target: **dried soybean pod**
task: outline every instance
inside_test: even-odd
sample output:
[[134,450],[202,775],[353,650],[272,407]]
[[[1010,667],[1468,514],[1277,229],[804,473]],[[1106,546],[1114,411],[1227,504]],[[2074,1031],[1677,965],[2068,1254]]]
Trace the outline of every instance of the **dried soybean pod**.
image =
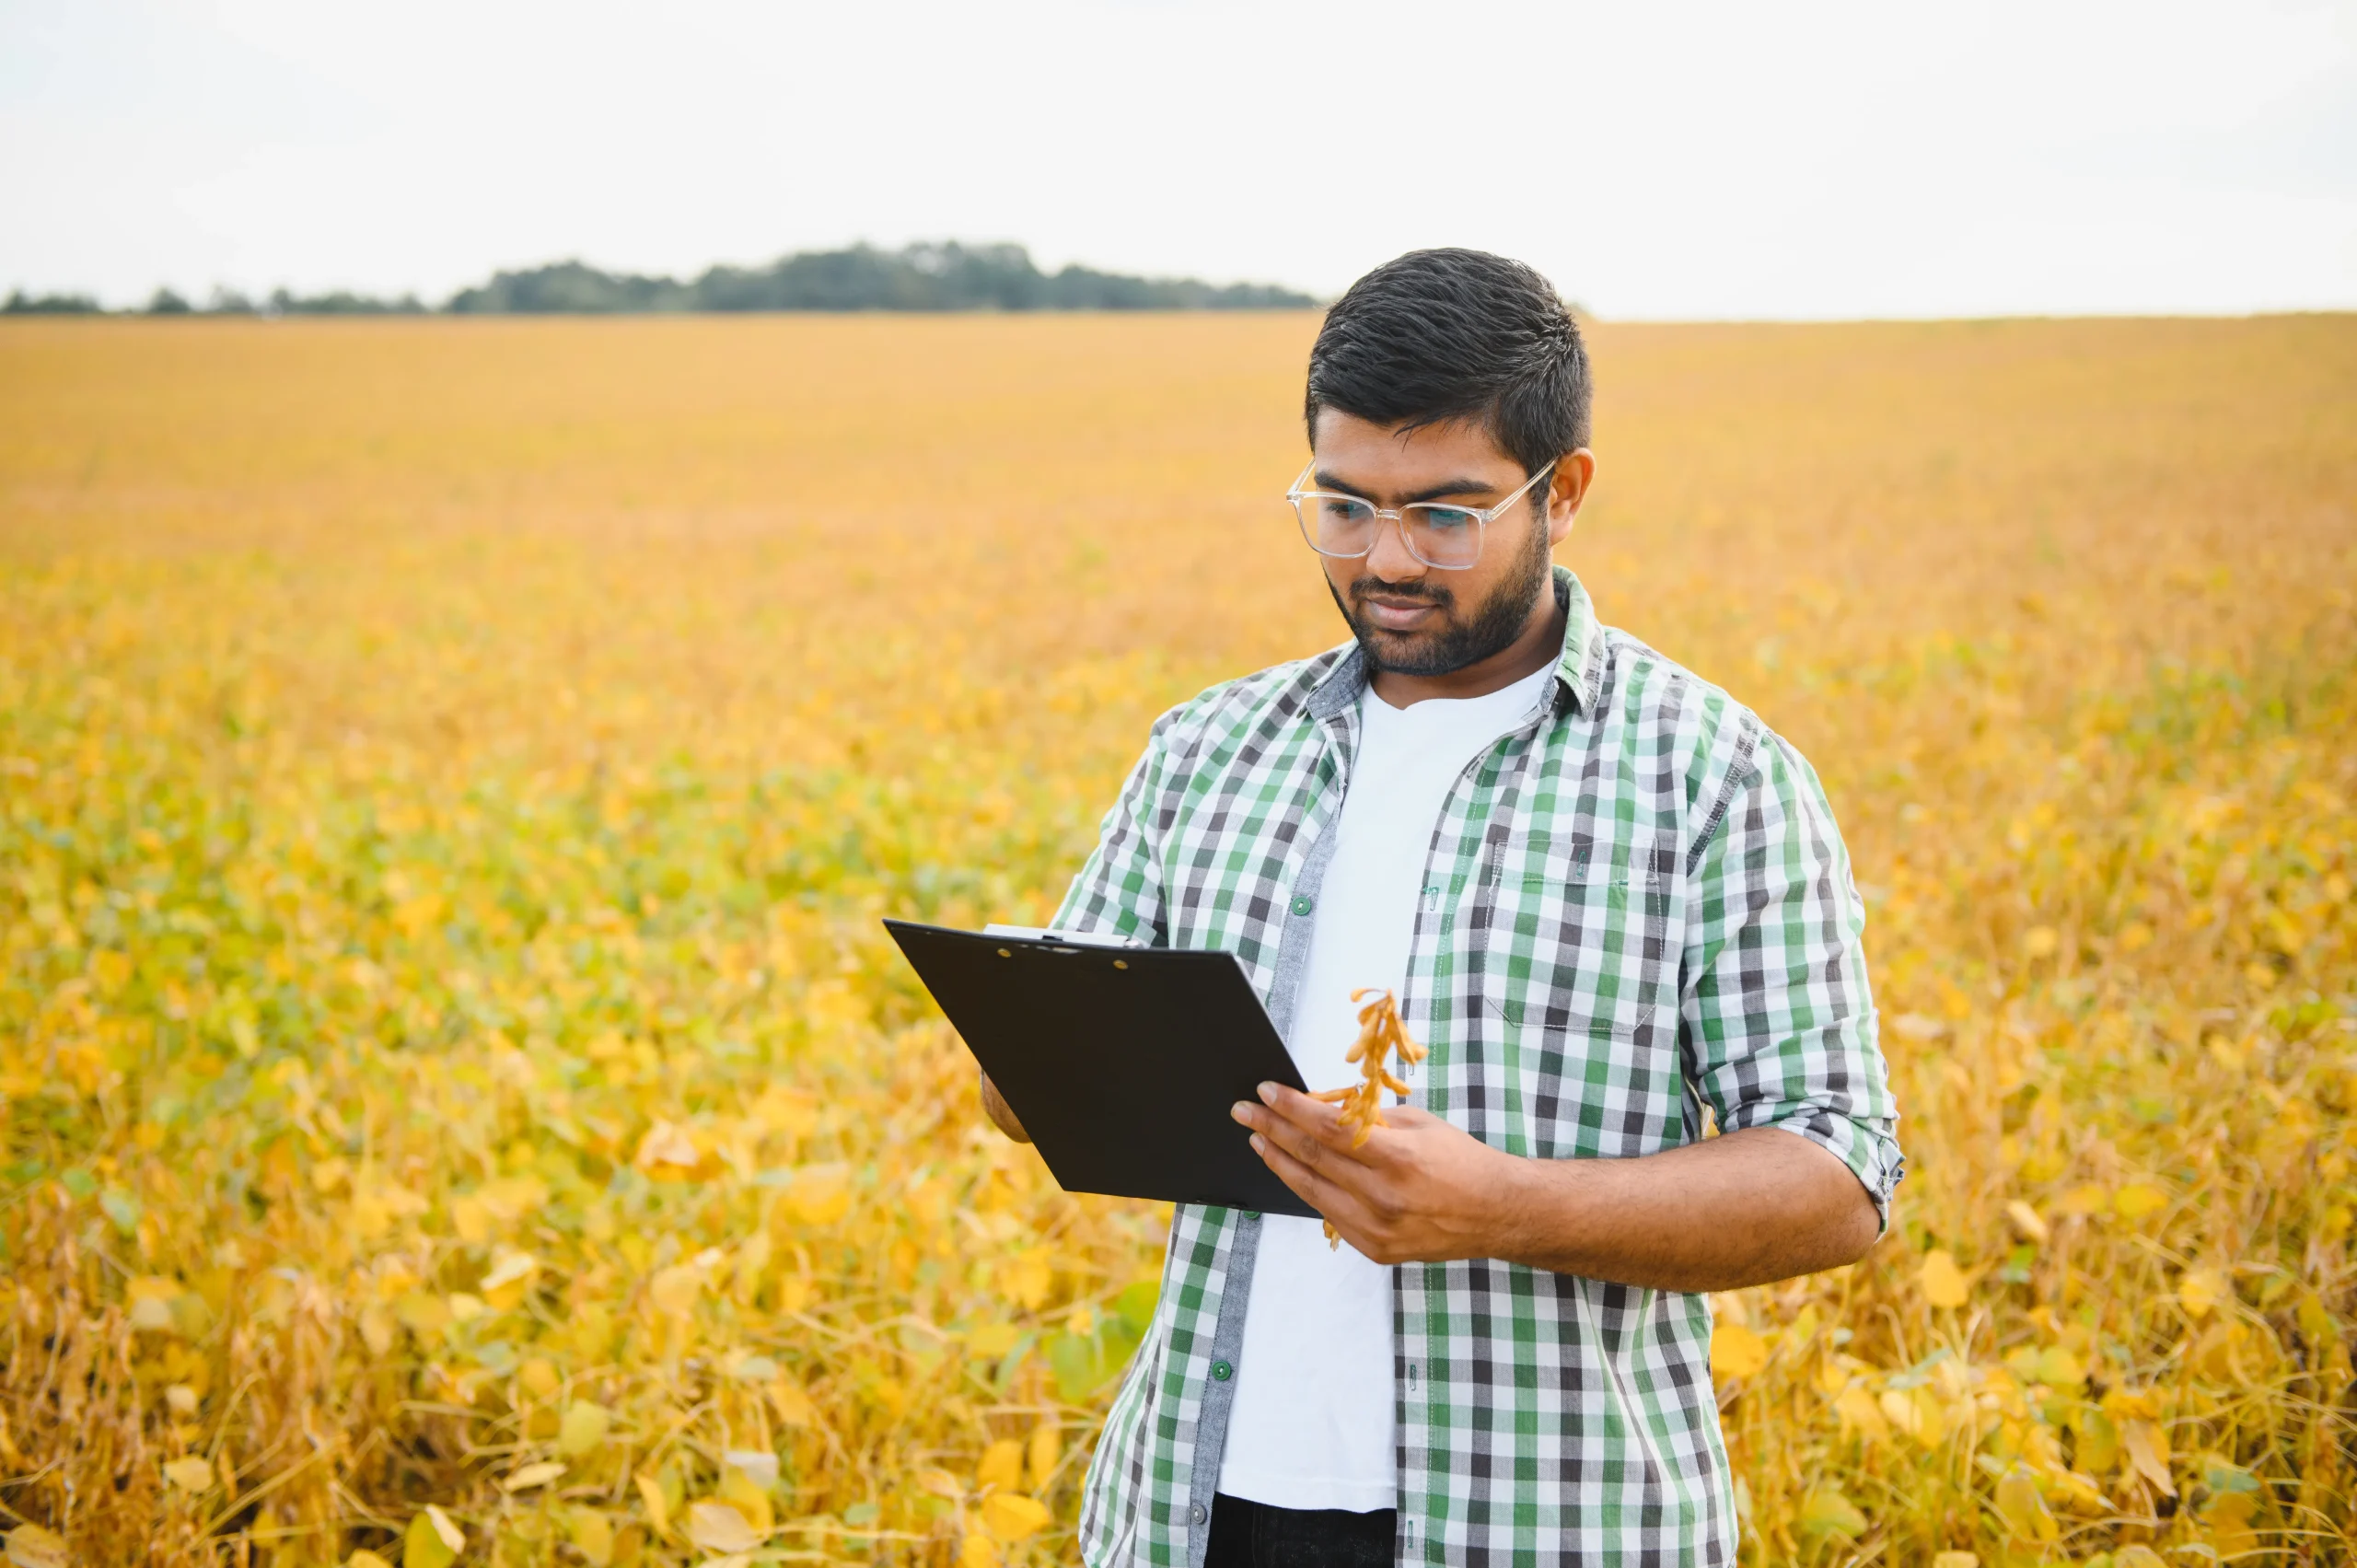
[[[1428,1051],[1407,1033],[1393,992],[1384,988],[1375,1001],[1358,1006],[1359,1033],[1344,1060],[1359,1066],[1362,1077],[1356,1086],[1319,1092],[1313,1098],[1341,1106],[1340,1124],[1354,1131],[1352,1148],[1363,1146],[1376,1126],[1387,1126],[1381,1111],[1380,1094],[1385,1087],[1402,1095],[1410,1093],[1409,1085],[1386,1068],[1386,1055],[1396,1054],[1403,1069],[1422,1060]],[[1323,1229],[1331,1249],[1339,1246],[1340,1235],[1329,1221]],[[1362,988],[1350,993],[1353,1005],[1376,993],[1377,988]]]

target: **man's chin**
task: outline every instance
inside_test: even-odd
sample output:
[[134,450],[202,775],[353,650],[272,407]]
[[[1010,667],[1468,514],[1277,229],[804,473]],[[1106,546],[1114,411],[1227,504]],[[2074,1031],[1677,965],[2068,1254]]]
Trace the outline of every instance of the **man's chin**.
[[1356,629],[1360,645],[1376,668],[1397,675],[1429,676],[1451,673],[1457,666],[1452,660],[1451,640],[1445,632],[1401,633],[1361,624]]

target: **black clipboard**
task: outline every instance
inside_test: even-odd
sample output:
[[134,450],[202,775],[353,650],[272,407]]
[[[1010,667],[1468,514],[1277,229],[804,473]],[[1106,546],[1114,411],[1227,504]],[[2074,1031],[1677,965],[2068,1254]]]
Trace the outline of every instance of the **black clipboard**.
[[1257,1099],[1257,1085],[1270,1080],[1306,1089],[1235,956],[1225,952],[1105,946],[1054,933],[1028,936],[978,933],[888,919],[883,923],[947,1018],[1016,1115],[1060,1185],[1070,1191],[1318,1217],[1249,1148],[1249,1132],[1230,1116],[1236,1101]]

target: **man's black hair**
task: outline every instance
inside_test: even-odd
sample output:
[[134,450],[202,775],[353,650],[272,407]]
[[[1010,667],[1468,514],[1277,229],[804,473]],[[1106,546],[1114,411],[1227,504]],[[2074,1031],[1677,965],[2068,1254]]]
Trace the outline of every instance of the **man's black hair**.
[[1528,265],[1486,252],[1449,247],[1409,252],[1371,271],[1353,285],[1329,311],[1311,352],[1305,412],[1313,440],[1318,414],[1329,408],[1387,427],[1415,428],[1462,420],[1478,424],[1528,473],[1590,442],[1591,384],[1587,355],[1575,320],[1551,285]]

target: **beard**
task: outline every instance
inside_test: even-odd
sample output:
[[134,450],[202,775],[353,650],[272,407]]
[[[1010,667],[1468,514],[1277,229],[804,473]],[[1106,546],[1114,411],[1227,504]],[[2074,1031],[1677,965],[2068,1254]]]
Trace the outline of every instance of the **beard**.
[[[1364,656],[1370,670],[1415,677],[1445,676],[1496,655],[1511,645],[1522,633],[1539,593],[1551,577],[1551,548],[1545,528],[1533,526],[1514,568],[1468,620],[1457,618],[1453,590],[1427,580],[1393,585],[1367,575],[1352,582],[1348,601],[1329,578],[1329,591]],[[1363,594],[1379,587],[1391,598],[1422,599],[1437,607],[1447,624],[1440,631],[1408,636],[1372,626],[1353,607]]]

